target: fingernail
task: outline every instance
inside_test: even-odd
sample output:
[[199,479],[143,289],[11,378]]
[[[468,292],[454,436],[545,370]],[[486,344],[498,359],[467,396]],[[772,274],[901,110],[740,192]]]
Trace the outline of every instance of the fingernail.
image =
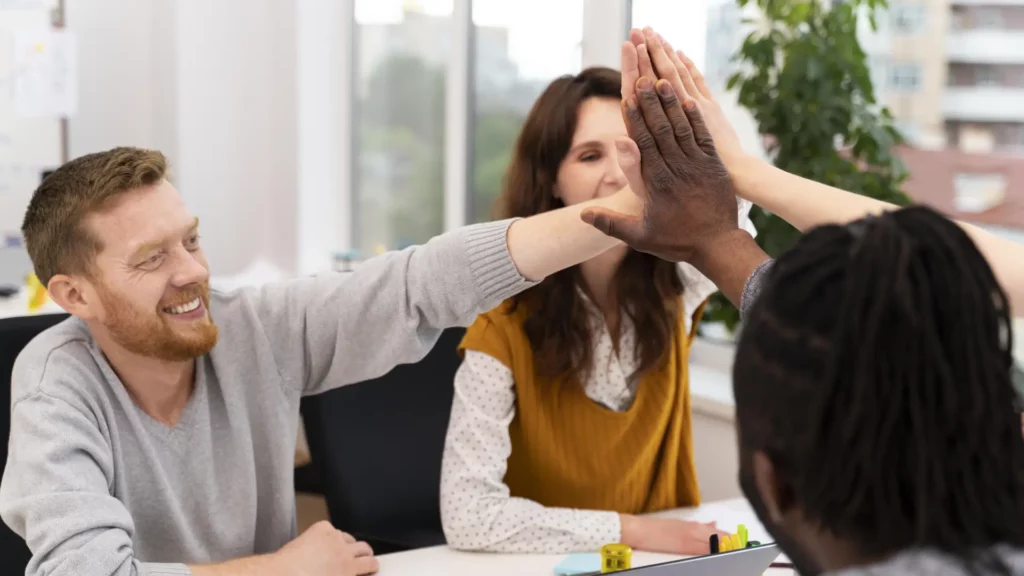
[[659,80],[656,85],[657,91],[663,96],[671,96],[673,91],[668,81],[663,80]]
[[637,88],[641,90],[648,90],[652,89],[654,84],[650,78],[646,77],[641,77],[638,81]]
[[631,96],[627,98],[626,102],[626,106],[629,110],[633,111],[637,109],[637,104],[636,100],[634,96]]
[[692,110],[696,108],[696,101],[691,99],[686,99],[688,100],[685,100],[683,105],[684,109],[688,110]]
[[644,34],[648,37],[653,37],[654,33],[652,28],[648,26],[643,29]]
[[616,149],[620,155],[629,155],[631,152],[630,146],[624,142],[616,142]]

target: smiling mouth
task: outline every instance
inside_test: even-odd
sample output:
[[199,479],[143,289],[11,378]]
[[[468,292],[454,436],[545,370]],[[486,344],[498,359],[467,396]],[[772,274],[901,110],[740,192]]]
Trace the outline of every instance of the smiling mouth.
[[183,304],[176,306],[164,308],[163,311],[168,314],[176,315],[187,314],[196,310],[200,307],[202,303],[200,297],[197,297],[192,300]]

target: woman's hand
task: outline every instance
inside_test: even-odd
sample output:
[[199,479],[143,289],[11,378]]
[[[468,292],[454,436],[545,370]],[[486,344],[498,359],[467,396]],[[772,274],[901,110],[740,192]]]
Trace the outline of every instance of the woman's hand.
[[710,91],[702,74],[688,57],[681,51],[677,51],[658,34],[648,27],[641,31],[635,29],[631,31],[629,42],[625,42],[622,47],[622,95],[624,100],[635,95],[635,83],[642,76],[664,79],[670,83],[684,106],[687,100],[695,101],[711,134],[716,149],[727,169],[732,173],[733,167],[747,157],[742,148],[738,135]]
[[710,549],[709,540],[711,535],[718,534],[721,538],[729,535],[717,529],[714,523],[707,524],[673,519],[620,515],[622,542],[636,550],[692,556],[709,554]]

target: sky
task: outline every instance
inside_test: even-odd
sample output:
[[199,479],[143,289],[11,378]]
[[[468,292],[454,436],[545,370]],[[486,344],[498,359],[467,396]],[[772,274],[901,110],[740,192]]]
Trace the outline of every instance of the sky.
[[[471,0],[474,24],[485,26],[501,26],[509,29],[509,57],[517,63],[522,77],[537,79],[547,79],[578,69],[580,64],[580,44],[583,32],[583,0]],[[657,28],[675,47],[683,50],[700,65],[704,59],[708,2],[716,0],[633,0],[633,26],[640,27],[657,24]],[[401,21],[404,5],[417,4],[426,14],[451,15],[453,0],[356,0],[356,23],[383,23]]]

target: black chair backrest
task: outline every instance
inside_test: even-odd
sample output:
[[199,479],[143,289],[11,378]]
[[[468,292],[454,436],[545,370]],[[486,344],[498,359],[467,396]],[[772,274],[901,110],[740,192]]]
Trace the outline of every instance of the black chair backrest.
[[456,350],[466,329],[458,328],[445,330],[431,352],[418,363],[398,366],[385,376],[302,399],[301,408],[312,460],[321,475],[321,482],[332,523],[338,528],[368,542],[378,554],[436,545],[445,543],[440,518],[439,498],[441,462],[452,402],[454,376],[461,361]]
[[[11,389],[12,385],[11,379],[14,361],[21,351],[36,335],[67,318],[68,314],[42,314],[31,316],[7,318],[0,319],[0,387],[0,429],[3,435],[0,447],[0,474],[5,469],[7,460],[10,426]],[[23,574],[32,555],[22,539],[0,521],[0,556],[3,560],[4,567],[1,572],[14,574]]]

